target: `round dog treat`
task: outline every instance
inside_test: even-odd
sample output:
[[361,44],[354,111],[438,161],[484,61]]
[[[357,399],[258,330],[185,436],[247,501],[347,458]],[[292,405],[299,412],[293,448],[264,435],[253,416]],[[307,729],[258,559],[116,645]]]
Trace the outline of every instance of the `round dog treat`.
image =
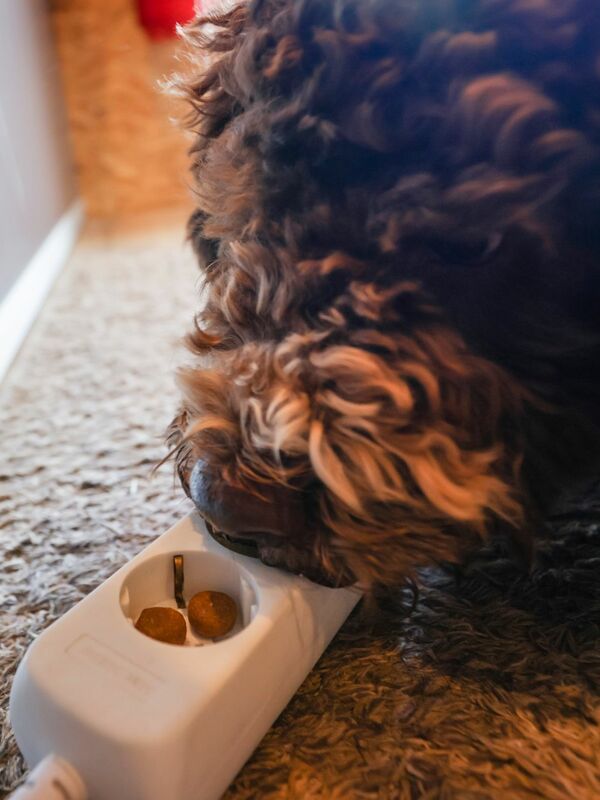
[[146,635],[159,641],[171,644],[183,645],[186,638],[186,625],[185,620],[181,613],[174,609],[166,607],[150,607],[143,609],[135,625],[136,629]]
[[237,616],[237,609],[235,601],[225,593],[213,591],[203,591],[194,595],[188,603],[188,617],[190,624],[197,634],[207,638],[214,638],[222,636],[229,632],[234,626]]

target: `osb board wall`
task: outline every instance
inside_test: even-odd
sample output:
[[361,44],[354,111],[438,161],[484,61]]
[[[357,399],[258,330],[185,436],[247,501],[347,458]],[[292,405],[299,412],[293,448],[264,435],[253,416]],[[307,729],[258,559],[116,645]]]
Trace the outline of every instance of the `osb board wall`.
[[170,118],[183,116],[182,102],[159,92],[157,80],[177,68],[174,56],[179,46],[176,39],[153,44],[139,25],[133,0],[51,0],[50,5],[70,123],[75,163],[88,218],[121,218],[160,208],[182,207],[191,203],[187,165],[188,140],[186,134]]

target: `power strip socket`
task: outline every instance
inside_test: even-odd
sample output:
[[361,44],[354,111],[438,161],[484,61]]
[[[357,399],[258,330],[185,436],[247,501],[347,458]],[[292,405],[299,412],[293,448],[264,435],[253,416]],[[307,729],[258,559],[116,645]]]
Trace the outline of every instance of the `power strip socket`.
[[[30,768],[53,752],[71,764],[80,775],[92,800],[215,800],[220,797],[308,674],[361,596],[356,589],[331,589],[266,566],[250,557],[227,550],[211,538],[199,516],[192,514],[166,532],[50,627],[31,645],[16,673],[10,701],[10,719],[19,746]],[[203,640],[189,632],[185,645],[170,645],[150,638],[133,627],[143,607],[175,604],[173,585],[173,556],[184,556],[184,601],[200,590],[224,591],[235,599],[239,612],[237,626],[221,641]]]

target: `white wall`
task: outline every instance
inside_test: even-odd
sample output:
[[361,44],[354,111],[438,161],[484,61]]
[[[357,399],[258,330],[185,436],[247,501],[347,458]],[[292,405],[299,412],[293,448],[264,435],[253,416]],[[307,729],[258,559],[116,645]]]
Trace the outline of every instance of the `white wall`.
[[50,31],[46,0],[0,0],[0,302],[28,264],[58,220],[74,200],[75,192],[72,168],[69,155],[67,124],[61,96],[57,62]]

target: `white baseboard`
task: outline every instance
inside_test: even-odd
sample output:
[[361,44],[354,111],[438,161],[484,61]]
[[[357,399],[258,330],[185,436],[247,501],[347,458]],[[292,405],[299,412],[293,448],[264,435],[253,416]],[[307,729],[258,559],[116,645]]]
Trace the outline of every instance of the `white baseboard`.
[[83,203],[77,199],[57,222],[0,304],[0,382],[8,370],[38,314],[56,279],[69,256],[79,233],[84,218]]

